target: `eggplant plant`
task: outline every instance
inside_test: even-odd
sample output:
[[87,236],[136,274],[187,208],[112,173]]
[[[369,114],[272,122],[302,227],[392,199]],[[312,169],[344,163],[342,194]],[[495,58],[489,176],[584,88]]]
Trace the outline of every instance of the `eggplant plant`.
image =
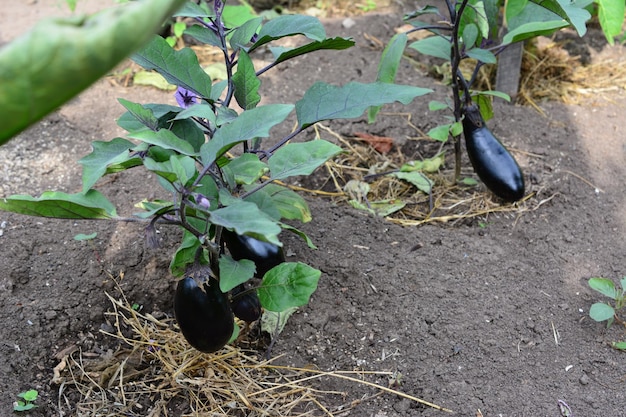
[[[429,101],[429,108],[432,112],[447,110],[452,114],[445,117],[447,121],[429,130],[428,137],[445,144],[451,136],[454,142],[455,164],[454,180],[459,180],[461,164],[461,133],[465,136],[466,146],[470,161],[477,175],[495,195],[506,201],[516,201],[523,198],[525,190],[522,172],[513,157],[487,127],[485,122],[493,117],[492,96],[510,100],[509,95],[496,91],[480,91],[471,89],[482,65],[496,63],[498,55],[511,44],[542,35],[548,35],[564,27],[573,27],[581,37],[586,33],[586,23],[591,16],[588,9],[594,0],[584,0],[573,2],[566,0],[540,0],[518,1],[484,0],[447,0],[438,6],[425,6],[405,16],[405,20],[413,27],[406,32],[397,34],[391,38],[382,55],[378,71],[378,81],[390,83],[394,82],[399,63],[407,47],[425,55],[444,60],[449,69],[448,75],[451,99],[445,102]],[[607,37],[616,34],[614,19],[606,19],[607,11],[621,1],[622,19],[624,2],[620,0],[598,1],[605,24]],[[461,60],[473,59],[475,64],[471,75],[465,75],[460,69]],[[431,35],[408,44],[409,34],[418,31],[428,31]],[[376,106],[369,110],[370,121],[374,120],[379,110]],[[506,33],[501,37],[502,29],[506,29]]]
[[[351,38],[328,37],[320,21],[312,16],[284,15],[268,20],[258,16],[234,13],[220,0],[185,3],[173,16],[187,19],[186,35],[220,51],[226,75],[223,80],[212,79],[202,67],[192,48],[174,49],[163,37],[155,36],[130,58],[145,69],[155,71],[176,88],[176,105],[118,100],[125,111],[117,121],[127,134],[108,141],[92,142],[93,151],[78,161],[83,167],[83,191],[73,194],[47,190],[38,196],[14,195],[0,199],[0,209],[23,214],[55,218],[143,222],[148,243],[154,243],[157,227],[173,226],[183,230],[182,239],[170,262],[171,275],[182,279],[177,286],[175,309],[183,334],[194,347],[204,351],[214,351],[230,340],[233,310],[245,319],[256,319],[257,301],[266,311],[281,312],[307,304],[317,285],[321,272],[301,262],[285,262],[279,233],[284,230],[301,236],[312,249],[316,247],[305,234],[284,220],[310,222],[311,214],[305,199],[287,187],[276,183],[297,176],[306,176],[342,151],[340,147],[326,140],[296,141],[299,135],[317,123],[328,120],[360,117],[369,107],[397,101],[406,104],[432,90],[414,86],[351,82],[340,87],[319,81],[313,84],[296,103],[260,104],[263,75],[291,58],[327,50],[339,51],[355,45]],[[139,211],[131,217],[119,216],[115,206],[97,188],[99,179],[110,174],[120,175],[135,168],[153,173],[167,198],[151,199],[138,197],[136,205]],[[296,128],[285,137],[273,137],[272,130],[295,112]],[[277,40],[297,35],[305,41],[300,46],[286,48],[275,44]],[[254,60],[255,52],[269,50],[273,57],[269,64],[259,66]],[[219,316],[219,323],[207,323]],[[220,331],[209,332],[210,325]]]

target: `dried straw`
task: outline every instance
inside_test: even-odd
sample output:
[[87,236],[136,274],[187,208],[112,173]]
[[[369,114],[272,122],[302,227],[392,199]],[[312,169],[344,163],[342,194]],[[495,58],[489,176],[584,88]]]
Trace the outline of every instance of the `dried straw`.
[[[114,353],[103,355],[77,350],[66,355],[55,369],[55,383],[59,384],[59,410],[62,415],[93,416],[250,416],[294,417],[317,416],[342,416],[362,401],[387,393],[406,398],[417,403],[443,411],[452,411],[391,388],[368,382],[368,378],[382,376],[394,382],[394,372],[340,371],[327,372],[310,368],[299,368],[274,364],[279,358],[259,360],[254,352],[246,352],[234,346],[228,346],[214,354],[204,354],[190,347],[175,327],[172,319],[158,319],[149,313],[143,314],[133,309],[123,295],[118,299],[107,294],[113,309],[107,314],[116,332],[101,332],[119,342],[121,347]],[[349,400],[349,393],[320,388],[323,378],[335,378],[365,387],[373,388],[374,394],[357,400]],[[334,398],[342,404],[334,407],[324,404]]]

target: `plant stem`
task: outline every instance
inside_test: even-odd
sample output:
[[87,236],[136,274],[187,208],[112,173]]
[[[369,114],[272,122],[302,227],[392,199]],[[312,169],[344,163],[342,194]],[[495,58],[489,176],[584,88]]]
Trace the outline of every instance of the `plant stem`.
[[[454,116],[456,122],[460,121],[462,116],[462,106],[459,93],[459,67],[461,59],[461,55],[459,43],[459,31],[461,18],[469,0],[463,0],[457,13],[450,0],[446,0],[450,14],[451,21],[453,24],[451,54],[451,67],[452,83],[454,106]],[[460,178],[461,160],[461,147],[460,134],[454,137],[455,161],[455,166],[454,179],[456,182]]]

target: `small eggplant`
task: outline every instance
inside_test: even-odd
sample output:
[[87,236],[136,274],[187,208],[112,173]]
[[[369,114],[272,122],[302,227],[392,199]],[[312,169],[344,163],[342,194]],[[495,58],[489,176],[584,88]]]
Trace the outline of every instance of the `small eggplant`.
[[285,256],[282,247],[273,244],[268,242],[262,241],[246,235],[240,235],[223,228],[222,237],[233,259],[237,260],[246,259],[253,261],[256,267],[256,276],[262,278],[266,272],[285,261]]
[[242,284],[232,289],[231,294],[232,298],[231,303],[231,307],[236,317],[248,323],[251,323],[257,320],[261,317],[261,304],[256,291],[245,292],[246,288],[244,284]]
[[471,163],[477,175],[494,194],[504,200],[511,202],[519,200],[524,196],[525,188],[523,175],[515,159],[485,125],[477,105],[470,105],[464,109],[463,127],[467,152]]
[[211,278],[204,285],[204,290],[199,287],[193,278],[187,277],[178,282],[174,303],[175,316],[183,335],[190,345],[202,352],[209,353],[214,352],[224,347],[231,337],[234,330],[234,316],[227,295],[221,292],[218,280]]

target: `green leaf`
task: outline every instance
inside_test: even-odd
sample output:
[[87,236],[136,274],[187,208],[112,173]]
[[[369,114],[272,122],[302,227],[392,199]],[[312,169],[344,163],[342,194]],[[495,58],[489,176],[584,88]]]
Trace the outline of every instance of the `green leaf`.
[[173,210],[174,206],[171,201],[157,199],[151,201],[143,200],[133,206],[146,211],[133,213],[134,216],[145,219],[149,218],[155,215],[160,215]]
[[416,41],[410,44],[409,47],[416,50],[420,53],[449,61],[451,56],[451,44],[449,39],[439,36],[432,36]]
[[476,41],[478,38],[478,29],[476,25],[472,23],[465,25],[462,35],[462,39],[466,49],[472,49],[475,45]]
[[624,341],[620,342],[613,342],[612,345],[613,348],[624,351],[625,349],[626,351],[626,342]]
[[466,51],[466,55],[471,58],[475,59],[478,61],[489,64],[492,64],[497,62],[495,55],[490,51],[483,49],[477,48],[473,48]]
[[403,104],[407,104],[417,97],[431,92],[433,90],[411,86],[383,83],[379,82],[367,84],[352,82],[340,87],[335,86],[321,82],[317,82],[306,91],[303,98],[296,103],[296,111],[299,125],[304,128],[323,120],[354,118],[361,116],[368,107],[399,101]]
[[[558,29],[568,26],[568,22],[548,9],[538,5],[531,1],[520,14],[509,20],[508,31],[501,41],[503,45],[520,41],[542,35],[549,35]],[[556,3],[558,8],[563,11],[555,0],[551,0],[552,3]]]
[[478,183],[478,181],[473,178],[469,177],[466,177],[461,180],[461,182],[462,184],[470,186],[476,186]]
[[18,397],[23,398],[25,401],[32,402],[36,400],[38,396],[38,391],[33,389],[26,391],[18,394]]
[[110,71],[127,56],[148,41],[164,20],[183,4],[185,0],[147,0],[109,9],[90,16],[75,15],[68,18],[50,18],[38,22],[33,29],[0,49],[0,107],[2,111],[0,118],[0,145],[30,125],[34,123],[66,102]]
[[194,154],[199,154],[201,147],[205,142],[205,136],[201,127],[194,121],[190,119],[174,120],[170,125],[169,129],[175,136],[190,144],[194,150]]
[[83,173],[82,177],[83,183],[83,192],[87,192],[98,180],[105,175],[121,171],[142,164],[142,159],[136,156],[132,156],[130,150],[134,148],[135,144],[122,138],[116,138],[108,142],[96,141],[92,142],[92,152],[78,161],[83,167]]
[[442,142],[448,141],[451,124],[443,124],[430,129],[427,133],[428,136],[433,139]]
[[179,277],[184,275],[187,271],[188,267],[196,263],[196,256],[200,250],[199,265],[206,265],[209,263],[206,249],[202,248],[201,243],[198,238],[186,230],[183,233],[183,238],[181,243],[174,254],[170,263],[170,271],[174,277]]
[[[406,33],[398,33],[392,37],[382,53],[378,67],[376,82],[393,83],[395,80],[398,68],[406,46],[408,37]],[[377,115],[381,108],[381,105],[368,108],[368,122],[372,124],[375,120]]]
[[418,189],[426,194],[430,194],[431,192],[433,183],[430,179],[420,172],[416,171],[411,172],[395,172],[390,175],[410,183],[417,187]]
[[275,312],[267,310],[264,311],[261,320],[261,330],[268,333],[273,340],[283,331],[286,324],[289,318],[297,311],[298,307],[293,307],[280,312]]
[[74,236],[74,240],[81,241],[92,240],[97,236],[97,232],[94,232],[90,234],[83,234],[81,233]]
[[439,9],[437,7],[429,5],[427,5],[419,8],[415,11],[411,12],[411,13],[404,16],[404,20],[409,20],[427,14],[433,14],[440,15]]
[[244,259],[237,261],[227,255],[221,255],[219,261],[220,281],[219,279],[220,290],[224,293],[226,293],[240,284],[244,283],[254,276],[256,266],[252,260]]
[[526,6],[529,0],[518,0],[516,1],[509,1],[505,3],[505,14],[507,23],[513,18],[521,13]]
[[161,162],[157,162],[150,158],[146,157],[144,160],[144,165],[147,170],[154,172],[161,177],[165,179],[170,183],[179,182],[183,185],[186,185],[188,181],[194,177],[196,170],[195,161],[190,157],[183,155],[171,155],[168,161]]
[[159,36],[154,36],[151,42],[136,53],[131,56],[132,60],[146,69],[150,70],[154,70],[161,74],[169,83],[183,87],[194,92],[200,97],[208,98],[211,94],[212,81],[210,76],[202,69],[194,52],[189,48],[184,48],[178,51],[173,49],[164,39]]
[[[151,110],[154,115],[159,121],[159,126],[162,127],[164,121],[168,122],[177,114],[183,110],[180,107],[163,104],[143,104],[144,107]],[[145,127],[142,123],[137,120],[131,113],[127,111],[118,118],[117,125],[129,132],[140,130]],[[162,119],[167,116],[167,121]]]
[[479,107],[480,112],[482,117],[484,121],[488,121],[493,118],[494,114],[493,109],[492,102],[491,98],[487,95],[476,95],[472,97],[472,101],[476,103]]
[[315,41],[296,48],[274,47],[269,48],[272,53],[275,57],[274,65],[301,55],[307,54],[319,50],[342,50],[354,46],[354,40],[339,37],[323,39],[322,41]]
[[604,278],[591,278],[588,283],[591,288],[600,293],[614,300],[618,297],[619,293],[612,280]]
[[128,134],[128,138],[136,139],[149,144],[158,146],[164,149],[170,149],[182,154],[191,156],[197,154],[192,145],[178,137],[171,131],[167,129],[161,129],[157,131],[153,131],[146,128]]
[[141,124],[145,126],[151,130],[157,130],[159,124],[158,120],[153,113],[152,110],[138,103],[134,103],[129,101],[122,98],[118,98],[118,102],[128,110],[130,114],[134,116]]
[[255,73],[255,69],[251,59],[245,51],[241,50],[240,53],[236,72],[232,78],[235,88],[234,95],[239,106],[245,110],[249,110],[255,107],[260,101],[261,97],[258,92],[261,82]]
[[227,206],[210,212],[210,219],[211,223],[224,227],[240,235],[246,234],[257,239],[262,240],[282,247],[282,244],[278,238],[281,228],[276,222],[264,213],[253,203],[241,200],[235,200],[233,203]]
[[267,194],[271,199],[280,214],[281,218],[291,220],[298,220],[305,224],[313,219],[307,203],[300,195],[286,187],[275,183],[272,183],[267,185],[262,189],[248,197],[251,198],[257,194]]
[[613,318],[615,314],[614,308],[604,303],[594,303],[591,307],[589,313],[590,317],[594,320],[598,322],[609,320]]
[[290,143],[278,149],[268,160],[272,180],[282,179],[298,175],[309,175],[317,168],[331,158],[342,152],[340,147],[324,140],[314,140],[309,142],[299,143]]
[[203,26],[199,25],[191,25],[185,30],[185,34],[195,39],[204,44],[222,48],[221,40],[217,34],[212,30]]
[[186,119],[194,117],[207,120],[211,123],[215,124],[216,120],[216,116],[212,106],[207,104],[194,104],[176,114],[174,118],[169,120],[172,121]]
[[223,167],[223,171],[234,179],[235,183],[248,185],[254,183],[269,171],[267,164],[261,162],[256,154],[249,153],[245,153],[235,158]]
[[281,222],[281,226],[283,229],[293,233],[297,235],[305,241],[307,245],[310,249],[318,249],[310,238],[302,231],[290,225]]
[[595,0],[598,6],[598,17],[601,27],[606,38],[610,45],[614,45],[614,37],[622,33],[622,27],[624,22],[625,8],[625,2],[621,0]]
[[508,94],[498,91],[490,90],[486,90],[484,91],[475,91],[474,90],[473,95],[479,96],[477,95],[485,95],[497,97],[507,101],[510,102],[511,100],[510,96]]
[[281,123],[293,109],[293,105],[289,104],[269,104],[245,111],[231,122],[223,125],[216,131],[212,139],[201,147],[201,152],[202,160],[205,165],[209,165],[214,162],[227,151],[235,145],[244,141],[257,137],[268,137],[270,129],[277,124]]
[[437,111],[446,109],[450,108],[448,104],[444,102],[433,100],[428,103],[429,109],[429,111]]
[[303,35],[315,41],[323,41],[326,37],[326,33],[324,27],[318,19],[312,16],[298,15],[282,15],[267,22],[260,30],[257,41],[251,46],[248,53],[267,43],[288,36],[299,35]]
[[250,20],[257,17],[256,13],[252,6],[246,2],[242,0],[241,5],[225,5],[222,14],[222,18],[226,27],[237,27],[241,26]]
[[244,48],[248,44],[249,44],[252,38],[256,33],[263,20],[263,17],[257,17],[247,21],[239,27],[233,30],[232,34],[229,41],[232,49],[236,51]]
[[14,195],[4,198],[0,198],[0,210],[33,216],[53,218],[74,219],[112,219],[118,217],[115,208],[102,194],[92,189],[83,194],[68,194],[61,192],[45,191],[38,199],[28,195]]
[[317,287],[321,272],[303,263],[299,263],[285,262],[273,268],[265,274],[261,285],[258,290],[258,295],[262,306],[267,310],[277,312],[281,312],[293,307],[299,307],[307,304],[311,296]]

